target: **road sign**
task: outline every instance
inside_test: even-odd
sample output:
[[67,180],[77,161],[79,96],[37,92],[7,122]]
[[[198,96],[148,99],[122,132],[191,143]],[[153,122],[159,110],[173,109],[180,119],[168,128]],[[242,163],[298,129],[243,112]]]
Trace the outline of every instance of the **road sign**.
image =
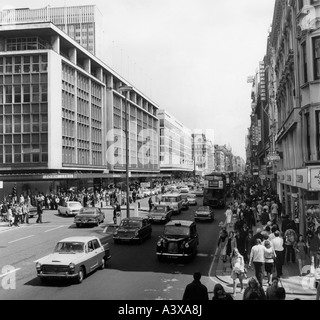
[[280,156],[278,155],[268,155],[267,158],[268,161],[279,161],[280,160]]

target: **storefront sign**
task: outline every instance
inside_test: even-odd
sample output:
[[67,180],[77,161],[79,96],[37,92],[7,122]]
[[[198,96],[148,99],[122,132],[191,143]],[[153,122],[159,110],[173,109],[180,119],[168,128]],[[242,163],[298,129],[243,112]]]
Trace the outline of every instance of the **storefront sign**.
[[320,169],[319,167],[317,168],[309,168],[310,172],[310,188],[313,190],[320,190]]
[[307,176],[308,178],[308,172],[306,168],[304,169],[296,169],[294,175],[295,175],[296,185],[296,186],[304,189],[308,189],[308,181]]
[[72,179],[74,178],[73,174],[54,174],[50,175],[43,175],[43,179]]

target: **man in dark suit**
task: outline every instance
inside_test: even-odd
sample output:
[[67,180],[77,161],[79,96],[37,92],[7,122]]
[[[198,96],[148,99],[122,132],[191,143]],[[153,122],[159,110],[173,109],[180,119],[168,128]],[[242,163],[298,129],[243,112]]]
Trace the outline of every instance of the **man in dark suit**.
[[38,201],[37,208],[37,212],[38,216],[36,222],[37,223],[42,223],[43,206],[43,205],[42,201]]
[[193,276],[194,280],[193,281],[187,285],[183,296],[183,300],[209,300],[207,287],[200,282],[201,274],[200,272],[195,272]]

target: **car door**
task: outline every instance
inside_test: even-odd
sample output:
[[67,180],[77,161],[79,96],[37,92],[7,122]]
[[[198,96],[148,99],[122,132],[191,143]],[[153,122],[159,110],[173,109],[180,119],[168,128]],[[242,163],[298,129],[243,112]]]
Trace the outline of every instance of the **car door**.
[[93,242],[94,250],[95,256],[96,254],[97,264],[96,266],[97,268],[103,259],[104,255],[104,249],[101,245],[99,241],[96,239],[95,239],[91,242]]
[[98,259],[95,250],[93,240],[89,240],[87,244],[87,257],[86,266],[87,268],[90,272],[96,268],[98,263]]

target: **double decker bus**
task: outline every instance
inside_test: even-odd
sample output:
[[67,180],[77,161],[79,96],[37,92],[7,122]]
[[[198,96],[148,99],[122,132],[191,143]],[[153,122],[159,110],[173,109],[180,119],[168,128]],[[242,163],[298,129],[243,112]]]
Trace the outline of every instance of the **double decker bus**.
[[206,206],[215,207],[219,207],[224,208],[226,204],[227,198],[227,191],[226,174],[222,172],[213,172],[204,176],[205,181],[203,196],[203,205]]

